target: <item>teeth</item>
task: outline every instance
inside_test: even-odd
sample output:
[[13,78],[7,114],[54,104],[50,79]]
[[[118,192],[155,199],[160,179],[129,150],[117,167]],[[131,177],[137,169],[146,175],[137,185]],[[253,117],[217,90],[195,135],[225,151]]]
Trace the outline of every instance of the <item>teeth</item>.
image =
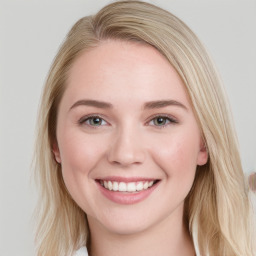
[[118,182],[113,182],[113,191],[118,191],[119,189],[119,187]]
[[113,186],[111,181],[108,181],[108,189],[111,190],[113,189]]
[[120,182],[119,185],[119,191],[124,192],[128,191],[127,190],[127,186],[126,183],[122,182]]
[[124,183],[126,182],[108,181],[100,181],[100,184],[107,189],[111,191],[128,192],[133,192],[145,190],[153,186],[154,182],[155,181],[149,181],[151,182],[146,181],[134,182]]
[[138,182],[136,186],[136,190],[139,191],[143,190],[143,182]]
[[135,182],[130,182],[132,183],[128,183],[127,186],[127,191],[130,192],[135,192],[136,190],[136,186]]
[[147,189],[149,185],[148,182],[145,182],[143,186],[144,189]]

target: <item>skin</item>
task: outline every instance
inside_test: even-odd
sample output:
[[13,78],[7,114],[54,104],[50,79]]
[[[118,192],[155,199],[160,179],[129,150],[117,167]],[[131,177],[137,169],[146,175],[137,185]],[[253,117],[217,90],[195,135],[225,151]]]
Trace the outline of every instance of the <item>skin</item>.
[[[110,40],[102,42],[95,48],[85,52],[76,60],[70,71],[66,90],[60,103],[57,122],[57,142],[54,147],[55,158],[62,166],[62,171],[65,184],[72,197],[87,215],[91,234],[90,255],[96,256],[135,255],[194,255],[193,244],[183,221],[184,200],[189,192],[193,183],[197,165],[204,165],[207,161],[207,154],[202,141],[200,131],[197,123],[188,97],[183,84],[177,73],[166,59],[153,47],[145,45]],[[149,196],[138,203],[126,205],[113,202],[104,196],[99,189],[99,184],[94,180],[108,176],[129,177],[145,177],[159,180],[157,186]],[[102,108],[76,103],[85,99],[101,101],[113,104],[111,108]],[[172,100],[179,103],[166,106],[145,109],[144,104],[149,101]],[[86,115],[100,115],[100,125],[95,125]],[[164,119],[159,121],[156,116],[164,116]]]

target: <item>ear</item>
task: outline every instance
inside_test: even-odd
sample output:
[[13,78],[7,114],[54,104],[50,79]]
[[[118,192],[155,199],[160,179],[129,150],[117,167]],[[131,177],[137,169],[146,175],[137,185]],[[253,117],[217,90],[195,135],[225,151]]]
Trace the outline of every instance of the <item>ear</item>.
[[52,151],[54,155],[55,159],[57,163],[61,163],[61,160],[59,148],[57,142],[54,142],[52,146]]
[[200,146],[200,152],[199,150],[197,161],[197,165],[201,166],[207,163],[208,159],[208,152],[207,147],[205,142],[201,139]]

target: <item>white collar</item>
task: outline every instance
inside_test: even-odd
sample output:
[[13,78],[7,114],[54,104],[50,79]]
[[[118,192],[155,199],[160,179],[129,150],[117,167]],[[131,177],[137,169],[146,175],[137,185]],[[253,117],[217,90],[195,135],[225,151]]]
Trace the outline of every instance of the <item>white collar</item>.
[[77,250],[73,256],[88,256],[88,253],[86,247],[82,247],[78,250]]

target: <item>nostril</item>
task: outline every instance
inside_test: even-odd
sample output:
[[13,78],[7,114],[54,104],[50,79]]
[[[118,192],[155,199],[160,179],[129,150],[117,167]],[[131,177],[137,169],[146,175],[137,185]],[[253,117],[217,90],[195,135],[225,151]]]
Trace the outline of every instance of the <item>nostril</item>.
[[108,155],[108,159],[112,164],[126,166],[137,164],[136,165],[143,163],[145,158],[143,153],[141,152],[131,152],[123,150],[122,152],[121,150],[118,152],[112,152]]

